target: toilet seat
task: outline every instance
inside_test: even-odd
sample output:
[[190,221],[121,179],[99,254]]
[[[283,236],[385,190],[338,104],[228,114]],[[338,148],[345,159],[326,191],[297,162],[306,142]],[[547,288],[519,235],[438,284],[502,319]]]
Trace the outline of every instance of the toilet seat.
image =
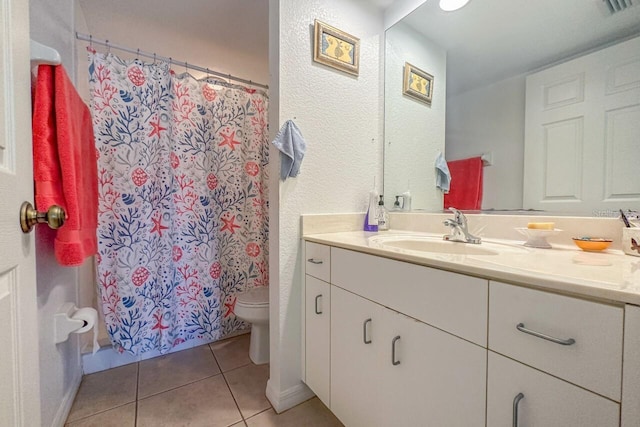
[[268,286],[261,286],[252,289],[246,292],[241,293],[237,295],[236,305],[240,306],[257,308],[264,307],[268,307],[269,303],[269,290]]

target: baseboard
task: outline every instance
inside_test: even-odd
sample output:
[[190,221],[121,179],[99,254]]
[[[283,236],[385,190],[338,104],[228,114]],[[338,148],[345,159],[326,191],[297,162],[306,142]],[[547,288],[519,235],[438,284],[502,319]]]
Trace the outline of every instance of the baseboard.
[[280,392],[273,388],[271,380],[267,381],[266,396],[277,413],[283,412],[310,399],[316,395],[302,382],[290,388]]
[[[138,362],[163,355],[156,350],[146,352],[141,355],[135,356],[128,353],[120,353],[114,350],[110,344],[102,347],[94,354],[90,352],[82,354],[82,361],[84,374],[90,374]],[[167,354],[172,353],[215,342],[207,339],[194,339],[176,346],[170,350]],[[226,339],[240,335],[250,333],[250,330],[240,330],[229,334],[217,341]]]
[[66,421],[74,401],[82,379],[82,373],[79,369],[77,374],[71,383],[69,388],[63,399],[54,419],[51,424],[51,427],[63,427]]

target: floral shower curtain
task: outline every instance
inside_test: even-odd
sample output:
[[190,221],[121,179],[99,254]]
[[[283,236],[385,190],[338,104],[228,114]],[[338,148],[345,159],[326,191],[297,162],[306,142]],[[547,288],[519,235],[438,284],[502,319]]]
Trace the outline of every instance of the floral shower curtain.
[[267,96],[259,91],[223,84],[196,80],[188,74],[175,75],[167,63],[147,63],[123,60],[114,55],[89,52],[91,105],[98,154],[99,190],[98,261],[99,297],[110,337],[117,350],[138,354],[151,350],[166,352],[176,345],[189,340],[214,340],[248,326],[234,316],[236,294],[254,287],[268,285],[268,246],[267,165],[268,161]]

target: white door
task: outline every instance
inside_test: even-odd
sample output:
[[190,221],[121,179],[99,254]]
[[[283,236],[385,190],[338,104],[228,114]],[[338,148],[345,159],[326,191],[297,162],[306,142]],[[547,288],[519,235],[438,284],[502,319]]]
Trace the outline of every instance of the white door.
[[29,52],[29,2],[22,0],[0,0],[0,240],[0,426],[40,426],[40,403],[37,310],[35,270],[35,244],[33,234],[25,235],[21,232],[19,224],[19,208],[23,201],[33,201],[30,87]]
[[586,213],[598,216],[614,216],[619,208],[637,209],[640,199],[640,178],[638,180],[640,116],[640,36],[632,39],[536,73],[527,77],[526,88],[524,186],[523,190],[524,208]]

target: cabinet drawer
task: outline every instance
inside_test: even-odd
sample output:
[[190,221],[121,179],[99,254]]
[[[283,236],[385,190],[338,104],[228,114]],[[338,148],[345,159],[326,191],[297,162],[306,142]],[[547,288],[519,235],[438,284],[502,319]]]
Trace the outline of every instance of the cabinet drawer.
[[326,282],[330,282],[330,247],[328,246],[311,242],[305,242],[305,270],[306,274],[313,276]]
[[331,252],[332,264],[331,283],[397,311],[485,347],[487,343],[487,316],[488,284],[486,280],[380,257],[332,247]]
[[[539,371],[489,351],[488,360],[487,415],[487,427],[537,426],[552,427],[613,427],[619,425],[620,406],[612,401]],[[515,406],[514,400],[521,392],[523,396]],[[514,419],[514,411],[517,411],[517,420]]]
[[[489,295],[489,348],[512,358],[620,402],[621,392],[622,345],[623,331],[623,308],[496,282],[491,282]],[[561,340],[565,343],[551,341],[550,339]]]

